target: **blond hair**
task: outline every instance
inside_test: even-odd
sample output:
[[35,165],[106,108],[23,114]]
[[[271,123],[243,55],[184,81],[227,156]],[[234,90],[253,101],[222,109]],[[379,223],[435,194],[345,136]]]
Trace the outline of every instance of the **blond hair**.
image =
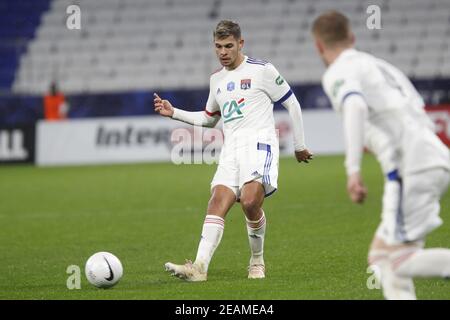
[[331,47],[338,46],[347,45],[351,44],[352,40],[350,24],[349,20],[346,16],[339,12],[334,10],[326,12],[314,20],[312,28],[312,33],[317,37],[322,40],[325,46]]

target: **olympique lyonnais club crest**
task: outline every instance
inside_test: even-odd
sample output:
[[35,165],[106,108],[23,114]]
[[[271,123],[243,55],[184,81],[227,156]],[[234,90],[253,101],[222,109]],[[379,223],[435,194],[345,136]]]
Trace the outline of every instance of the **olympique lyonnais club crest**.
[[246,90],[251,88],[251,79],[242,79],[241,82],[241,88],[242,90]]

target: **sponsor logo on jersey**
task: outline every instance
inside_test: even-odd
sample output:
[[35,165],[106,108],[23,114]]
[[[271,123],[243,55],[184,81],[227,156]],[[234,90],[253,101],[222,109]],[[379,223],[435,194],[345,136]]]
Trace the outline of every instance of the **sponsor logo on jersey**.
[[223,105],[222,110],[222,115],[224,119],[224,123],[225,123],[238,119],[243,118],[244,116],[241,110],[241,108],[245,106],[245,100],[246,99],[242,98],[237,101],[235,100],[228,101]]
[[251,88],[251,79],[242,79],[241,82],[241,88],[242,90],[246,90]]
[[284,80],[281,76],[280,74],[276,79],[275,81],[277,85],[282,85],[284,82]]
[[227,85],[227,90],[229,91],[233,91],[235,88],[235,83],[233,82],[229,82]]

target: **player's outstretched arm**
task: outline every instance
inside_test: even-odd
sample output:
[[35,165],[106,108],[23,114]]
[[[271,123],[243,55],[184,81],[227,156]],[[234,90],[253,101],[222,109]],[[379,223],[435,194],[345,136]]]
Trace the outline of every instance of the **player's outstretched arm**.
[[171,103],[167,100],[161,99],[158,94],[154,93],[154,110],[161,115],[166,117],[170,117],[175,120],[178,120],[190,124],[198,126],[207,127],[214,127],[220,119],[220,115],[209,115],[204,111],[195,112],[191,112],[183,110],[173,107]]

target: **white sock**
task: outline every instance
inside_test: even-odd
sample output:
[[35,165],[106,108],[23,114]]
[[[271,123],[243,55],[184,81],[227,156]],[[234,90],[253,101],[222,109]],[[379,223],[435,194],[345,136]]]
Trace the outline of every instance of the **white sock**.
[[200,266],[203,272],[207,272],[209,264],[216,248],[217,248],[221,240],[223,234],[224,226],[224,219],[218,216],[212,215],[206,215],[203,226],[200,243],[199,244],[196,258],[194,263]]
[[251,255],[250,264],[259,264],[264,265],[263,253],[264,245],[264,239],[266,227],[266,220],[265,215],[263,210],[261,208],[262,214],[260,219],[256,221],[251,221],[246,218],[247,229],[249,242],[251,251]]
[[373,271],[375,276],[381,285],[385,299],[390,300],[416,300],[414,284],[412,278],[399,277],[393,272],[389,258],[388,251],[386,250],[371,250],[369,253],[368,262]]
[[446,278],[450,277],[450,250],[442,248],[435,248],[431,249],[406,249],[398,250],[391,254],[391,260],[396,274],[403,277],[441,277]]

